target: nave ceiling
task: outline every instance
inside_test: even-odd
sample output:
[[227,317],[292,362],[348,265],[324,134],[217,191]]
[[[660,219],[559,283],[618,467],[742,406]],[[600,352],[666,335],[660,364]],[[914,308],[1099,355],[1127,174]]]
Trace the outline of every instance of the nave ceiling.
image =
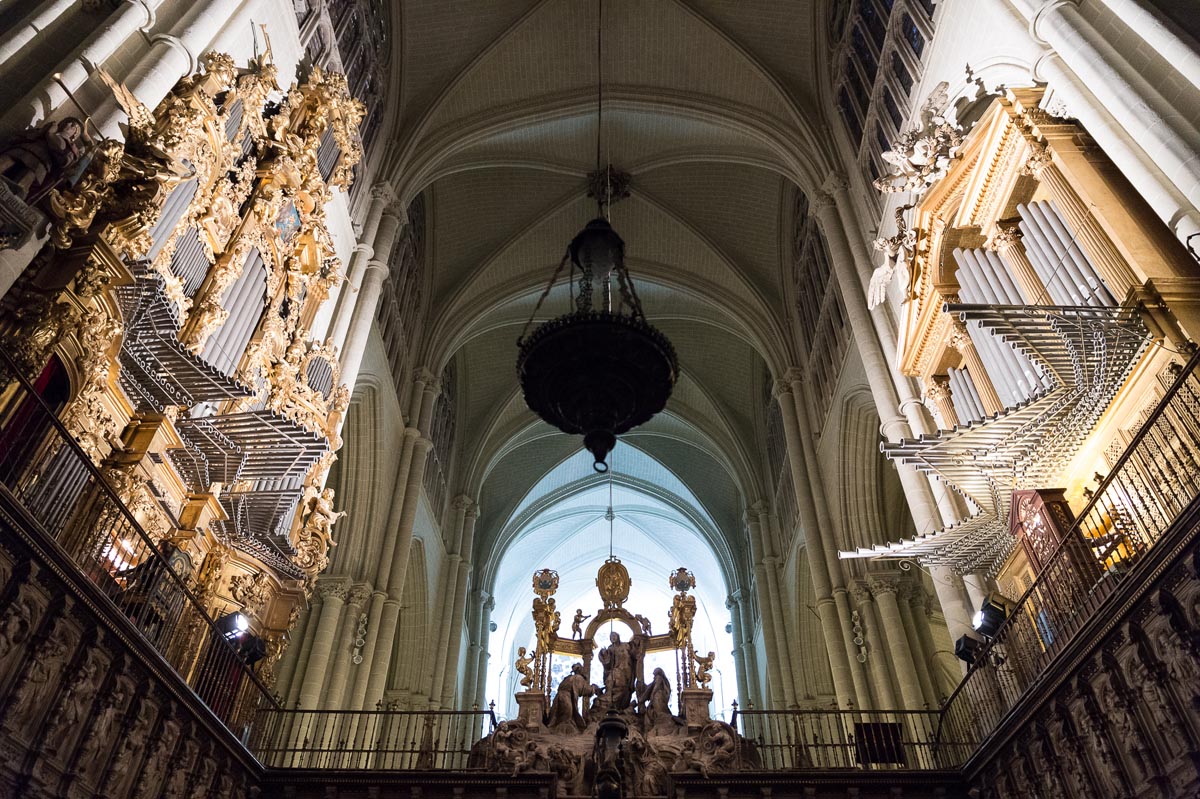
[[[603,0],[603,160],[631,176],[630,196],[611,207],[612,224],[626,242],[627,261],[649,319],[670,337],[679,354],[682,376],[666,413],[629,436],[627,441],[682,479],[729,536],[740,538],[744,506],[770,494],[762,446],[770,377],[797,363],[783,281],[789,280],[795,186],[816,192],[835,161],[822,111],[821,75],[828,69],[829,2],[756,2],[753,15],[739,2]],[[516,341],[569,241],[597,211],[586,181],[596,162],[596,2],[592,0],[469,3],[404,1],[393,5],[392,111],[374,171],[385,176],[402,204],[424,197],[427,317],[421,360],[438,371],[453,362],[457,376],[454,492],[476,496],[483,511],[477,537],[497,536],[521,497],[580,446],[534,419],[522,402],[515,378]],[[563,280],[548,296],[535,322],[566,311],[567,288]]]

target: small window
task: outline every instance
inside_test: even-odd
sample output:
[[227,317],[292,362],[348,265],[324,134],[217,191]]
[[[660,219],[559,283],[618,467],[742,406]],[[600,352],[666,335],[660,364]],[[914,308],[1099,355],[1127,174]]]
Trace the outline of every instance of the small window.
[[839,106],[848,128],[851,132],[853,141],[856,143],[860,142],[862,138],[862,127],[857,113],[846,89],[842,88],[839,93]]
[[848,71],[848,84],[851,90],[853,99],[857,102],[857,108],[860,116],[866,116],[866,110],[870,104],[870,96],[860,74],[856,70],[852,69]]
[[881,127],[876,125],[875,133],[879,147],[881,152],[891,151],[892,147]]
[[903,116],[890,90],[885,88],[883,92],[883,101],[888,114],[896,130],[898,131],[902,130]]
[[915,55],[920,57],[923,51],[925,44],[925,40],[912,18],[910,14],[905,14],[902,21],[902,29],[904,37],[910,45]]
[[875,9],[872,0],[862,0],[859,7],[861,20],[866,27],[868,33],[876,48],[881,50],[886,34],[886,27],[883,20]]
[[867,42],[860,26],[856,26],[852,33],[851,42],[853,50],[863,67],[869,81],[873,82],[878,70],[878,63],[874,52]]
[[910,93],[914,84],[914,79],[898,54],[893,53],[891,64],[893,74],[903,89],[906,95]]

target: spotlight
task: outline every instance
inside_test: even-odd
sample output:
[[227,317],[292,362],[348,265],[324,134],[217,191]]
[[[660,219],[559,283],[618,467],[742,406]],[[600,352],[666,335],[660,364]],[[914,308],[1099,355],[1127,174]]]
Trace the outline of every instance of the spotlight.
[[955,656],[969,665],[973,665],[977,652],[982,647],[983,642],[977,638],[964,634],[955,642]]
[[1009,614],[1009,602],[996,594],[991,594],[987,598],[973,619],[973,628],[987,639],[993,638]]
[[237,612],[233,612],[225,615],[216,620],[216,624],[219,630],[226,638],[233,639],[239,638],[250,629],[249,619],[243,614]]

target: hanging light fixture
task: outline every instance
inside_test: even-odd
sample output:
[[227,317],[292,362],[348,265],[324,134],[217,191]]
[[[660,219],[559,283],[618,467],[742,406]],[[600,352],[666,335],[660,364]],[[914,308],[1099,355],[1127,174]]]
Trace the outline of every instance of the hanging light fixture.
[[[677,355],[667,338],[647,322],[624,260],[624,242],[607,220],[613,195],[611,164],[601,174],[602,86],[600,67],[603,9],[601,0],[597,36],[597,72],[598,82],[596,175],[602,175],[602,191],[596,193],[600,213],[571,242],[519,338],[518,374],[527,406],[541,418],[565,433],[584,436],[584,447],[593,454],[595,471],[608,471],[607,456],[615,446],[617,436],[647,421],[664,408],[678,375]],[[529,333],[534,317],[569,262],[574,306],[568,313],[546,322]]]

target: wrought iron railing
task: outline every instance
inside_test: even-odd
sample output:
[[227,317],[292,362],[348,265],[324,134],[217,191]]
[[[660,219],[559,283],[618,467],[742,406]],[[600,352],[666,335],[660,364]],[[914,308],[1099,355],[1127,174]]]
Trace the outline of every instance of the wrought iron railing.
[[248,746],[262,764],[271,768],[402,770],[464,770],[484,768],[489,761],[487,747],[491,739],[480,740],[496,729],[497,721],[493,711],[312,711],[264,708],[256,715]]
[[220,629],[186,583],[187,560],[164,538],[152,539],[115,488],[74,439],[6,352],[0,349],[0,374],[6,374],[7,389],[0,396],[0,489],[39,526],[44,546],[57,546],[101,592],[118,614],[125,616],[215,715],[240,738],[259,705],[274,706],[275,700],[259,680],[233,630]]
[[1077,518],[1031,586],[1012,608],[992,639],[976,651],[971,669],[943,708],[942,732],[980,742],[988,736],[1027,692],[1145,554],[1200,494],[1200,351],[1184,365]]
[[732,721],[748,744],[741,750],[742,767],[767,770],[842,769],[873,770],[942,770],[958,768],[973,751],[974,743],[939,737],[940,715],[939,711],[745,710],[735,710]]

